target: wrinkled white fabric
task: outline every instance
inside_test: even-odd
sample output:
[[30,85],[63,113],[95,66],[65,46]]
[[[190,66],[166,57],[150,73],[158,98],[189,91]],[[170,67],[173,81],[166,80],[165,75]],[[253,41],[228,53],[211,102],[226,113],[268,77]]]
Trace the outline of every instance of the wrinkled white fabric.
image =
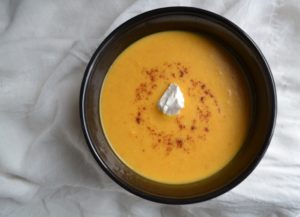
[[[184,0],[170,1],[148,0],[139,1],[127,0],[120,1],[80,0],[69,1],[65,0],[22,0],[0,0],[0,216],[43,216],[48,217],[83,216],[87,217],[98,216],[189,216],[300,216],[300,111],[300,76],[299,72],[300,28],[299,16],[300,12],[300,2],[296,0],[261,1],[257,0],[221,0],[217,1],[203,0]],[[110,180],[93,159],[86,145],[80,127],[78,106],[80,84],[87,62],[96,48],[107,34],[124,21],[149,9],[173,5],[184,5],[198,7],[218,13],[233,21],[246,31],[260,47],[268,60],[276,81],[278,97],[278,114],[277,125],[272,142],[264,158],[256,169],[245,181],[229,192],[215,199],[205,202],[191,205],[179,206],[163,205],[147,201],[128,193]]]

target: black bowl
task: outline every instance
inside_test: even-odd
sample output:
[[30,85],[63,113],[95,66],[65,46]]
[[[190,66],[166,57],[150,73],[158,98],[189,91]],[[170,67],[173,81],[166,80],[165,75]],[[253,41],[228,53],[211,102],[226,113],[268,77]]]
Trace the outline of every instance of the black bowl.
[[[216,14],[201,9],[186,7],[170,7],[150,11],[139,15],[127,21],[112,32],[96,50],[87,67],[83,78],[80,96],[80,113],[83,131],[89,147],[97,162],[110,177],[121,186],[134,194],[153,201],[172,204],[182,204],[198,202],[213,198],[233,188],[246,178],[253,170],[262,158],[271,140],[276,118],[276,95],[274,83],[270,69],[260,50],[245,32],[228,20]],[[224,168],[214,175],[204,180],[188,184],[179,184],[175,185],[158,183],[144,178],[127,167],[113,152],[104,135],[99,116],[99,97],[103,80],[109,68],[115,59],[121,52],[138,39],[150,34],[168,30],[182,30],[205,33],[221,43],[234,55],[241,65],[251,87],[253,102],[253,116],[252,127],[248,134],[247,140],[233,160]]]

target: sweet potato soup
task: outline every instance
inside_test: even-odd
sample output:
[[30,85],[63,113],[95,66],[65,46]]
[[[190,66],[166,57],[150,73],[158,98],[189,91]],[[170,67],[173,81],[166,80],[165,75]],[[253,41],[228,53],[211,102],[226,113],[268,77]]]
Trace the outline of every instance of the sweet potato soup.
[[[149,179],[159,182],[176,184],[194,182],[208,177],[216,173],[232,160],[243,144],[247,135],[251,114],[251,99],[249,86],[238,63],[230,53],[217,42],[204,35],[182,31],[166,31],[147,36],[132,44],[118,56],[110,68],[107,74],[101,90],[99,105],[101,121],[106,137],[115,153],[125,164],[137,173]],[[166,115],[158,109],[158,102],[168,87],[172,83],[176,84],[181,89],[184,99],[184,107],[177,115]]]

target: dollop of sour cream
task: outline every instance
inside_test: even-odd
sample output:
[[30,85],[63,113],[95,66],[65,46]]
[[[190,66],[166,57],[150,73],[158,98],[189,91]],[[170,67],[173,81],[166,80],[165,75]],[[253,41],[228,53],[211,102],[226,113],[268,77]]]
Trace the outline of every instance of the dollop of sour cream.
[[171,83],[164,93],[160,99],[158,103],[158,107],[161,112],[167,115],[175,115],[179,113],[181,111],[180,110],[184,108],[184,97],[182,92],[177,84],[173,83]]

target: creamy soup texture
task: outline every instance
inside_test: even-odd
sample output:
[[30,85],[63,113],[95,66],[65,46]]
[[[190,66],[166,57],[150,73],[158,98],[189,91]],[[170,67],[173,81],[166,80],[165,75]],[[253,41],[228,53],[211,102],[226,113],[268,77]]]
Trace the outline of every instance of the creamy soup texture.
[[[101,121],[106,137],[117,156],[129,167],[137,173],[147,178],[158,182],[176,184],[194,182],[208,177],[216,173],[230,162],[240,149],[246,138],[249,126],[251,114],[251,100],[249,88],[240,66],[233,56],[222,46],[217,42],[201,34],[183,31],[166,31],[147,36],[132,44],[119,55],[111,66],[107,74],[101,90],[99,108]],[[177,115],[165,115],[158,108],[157,104],[162,95],[171,83],[176,83],[180,88],[184,97],[184,107]]]

